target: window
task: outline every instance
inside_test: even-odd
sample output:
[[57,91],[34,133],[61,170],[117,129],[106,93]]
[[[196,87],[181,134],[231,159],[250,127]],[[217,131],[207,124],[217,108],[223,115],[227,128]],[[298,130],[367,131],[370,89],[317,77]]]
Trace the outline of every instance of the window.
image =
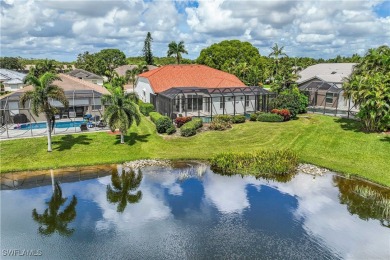
[[210,112],[211,108],[211,102],[210,98],[205,98],[206,110],[206,112]]
[[101,105],[92,105],[92,109],[93,111],[100,110],[101,110]]
[[333,93],[327,93],[326,96],[326,103],[332,103],[333,105]]
[[245,96],[245,106],[248,107],[249,107],[249,96]]
[[147,91],[143,90],[143,96],[146,97],[146,92]]
[[220,102],[219,100],[220,104],[220,109],[223,109],[224,107],[224,103],[223,105],[224,101],[223,99],[225,98],[221,97],[220,98]]
[[202,110],[203,104],[203,97],[198,95],[188,95],[187,98],[187,107],[189,111],[191,111]]

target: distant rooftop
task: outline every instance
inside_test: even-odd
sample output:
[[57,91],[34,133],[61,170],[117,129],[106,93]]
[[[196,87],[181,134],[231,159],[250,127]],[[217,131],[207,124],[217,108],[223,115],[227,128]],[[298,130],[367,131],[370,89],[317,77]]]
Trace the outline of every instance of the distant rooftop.
[[322,63],[314,65],[308,67],[299,73],[300,77],[297,81],[298,83],[302,83],[314,78],[318,78],[326,82],[341,83],[343,82],[345,78],[349,77],[352,74],[354,66],[358,63]]
[[1,68],[0,71],[0,81],[3,82],[10,84],[21,84],[23,83],[26,76],[26,74],[11,70]]
[[75,69],[71,71],[66,74],[80,79],[102,79],[104,78],[100,76],[88,71],[81,69]]
[[[120,76],[124,76],[126,75],[126,71],[130,70],[130,71],[138,67],[138,65],[123,65],[119,67],[115,69],[114,69],[118,74]],[[151,65],[147,65],[147,67],[149,71],[158,68],[157,66]]]

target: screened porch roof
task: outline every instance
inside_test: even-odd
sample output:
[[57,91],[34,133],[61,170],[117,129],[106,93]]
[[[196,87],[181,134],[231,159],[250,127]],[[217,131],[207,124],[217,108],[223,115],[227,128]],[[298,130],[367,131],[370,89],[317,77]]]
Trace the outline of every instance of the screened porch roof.
[[342,88],[338,87],[335,83],[323,81],[318,80],[320,81],[313,81],[308,83],[298,88],[303,91],[315,92],[320,91],[328,93],[339,93],[343,91]]
[[242,96],[265,95],[273,93],[261,87],[253,86],[247,87],[240,87],[218,88],[211,88],[189,87],[174,87],[160,93],[158,94],[168,98],[173,99],[179,95],[190,94],[194,94],[196,95],[201,94],[207,97],[230,96]]

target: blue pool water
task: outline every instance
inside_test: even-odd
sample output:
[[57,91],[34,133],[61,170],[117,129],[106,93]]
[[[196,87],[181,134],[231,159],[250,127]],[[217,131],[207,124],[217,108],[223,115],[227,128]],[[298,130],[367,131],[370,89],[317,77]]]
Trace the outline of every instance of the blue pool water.
[[[40,122],[42,123],[31,123],[23,124],[18,127],[14,128],[17,129],[25,130],[28,129],[46,129],[46,123],[44,122]],[[56,122],[55,124],[55,128],[67,128],[76,127],[80,127],[81,123],[85,122],[83,121],[69,121],[65,122]]]
[[189,162],[179,167],[148,167],[132,173],[125,166],[98,166],[87,168],[56,170],[36,173],[23,173],[3,174],[1,181],[1,246],[2,258],[12,250],[34,250],[45,259],[343,259],[390,259],[389,220],[375,204],[355,192],[356,187],[369,187],[382,196],[388,196],[389,191],[358,180],[344,178],[330,173],[323,176],[313,176],[300,173],[287,183],[240,175],[226,176],[216,174],[206,165]]

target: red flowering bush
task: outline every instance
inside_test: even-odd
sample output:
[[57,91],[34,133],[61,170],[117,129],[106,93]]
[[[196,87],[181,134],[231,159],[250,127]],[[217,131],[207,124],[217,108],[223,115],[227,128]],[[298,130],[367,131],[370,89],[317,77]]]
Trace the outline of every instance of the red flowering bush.
[[284,121],[286,121],[290,120],[291,116],[291,114],[289,110],[287,109],[274,109],[270,111],[272,112],[271,113],[277,114],[283,117],[284,119]]
[[192,120],[192,117],[178,117],[175,119],[175,123],[178,128],[179,128],[186,123]]

